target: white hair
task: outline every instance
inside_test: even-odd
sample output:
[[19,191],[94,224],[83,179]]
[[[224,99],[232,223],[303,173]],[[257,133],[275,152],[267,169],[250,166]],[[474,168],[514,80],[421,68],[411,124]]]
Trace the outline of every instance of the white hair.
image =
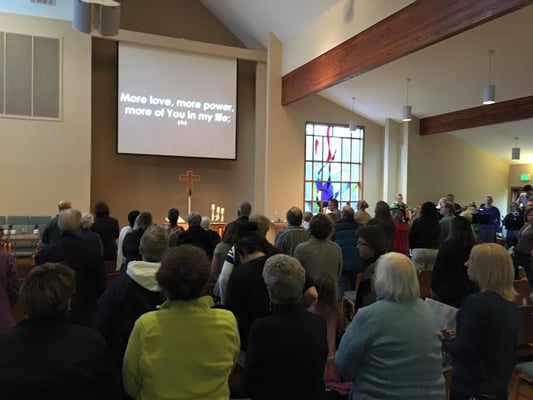
[[88,213],[82,213],[81,222],[81,228],[83,229],[87,229],[91,227],[94,223],[94,217],[92,214]]
[[208,230],[210,226],[211,222],[210,218],[207,216],[202,216],[200,225],[204,230]]
[[60,211],[58,215],[58,226],[61,232],[67,232],[75,234],[80,230],[81,224],[81,212],[75,209],[70,208],[65,210]]
[[266,286],[270,288],[274,298],[272,300],[278,303],[295,303],[299,302],[302,296],[303,287],[305,282],[305,270],[297,259],[283,254],[274,255],[267,259],[263,271],[263,278]]
[[374,285],[377,296],[383,299],[390,300],[401,303],[412,301],[420,297],[420,288],[416,269],[412,261],[406,256],[400,253],[392,252],[380,256],[377,262]]

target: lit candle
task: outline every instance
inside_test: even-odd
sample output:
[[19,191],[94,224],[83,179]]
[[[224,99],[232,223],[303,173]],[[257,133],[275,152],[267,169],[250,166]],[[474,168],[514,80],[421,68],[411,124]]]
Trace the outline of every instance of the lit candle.
[[216,208],[216,213],[219,214],[220,212],[220,208],[218,205]]
[[213,202],[211,205],[211,211],[214,211],[215,209],[215,205]]
[[221,213],[224,214],[224,209],[223,206],[221,209]]

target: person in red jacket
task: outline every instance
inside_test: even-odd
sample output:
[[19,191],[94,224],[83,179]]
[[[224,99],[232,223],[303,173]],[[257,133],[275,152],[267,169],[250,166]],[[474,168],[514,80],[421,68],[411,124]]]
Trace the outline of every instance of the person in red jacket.
[[409,225],[405,220],[402,211],[398,209],[392,209],[391,212],[392,217],[395,227],[393,239],[393,251],[408,255],[408,251],[409,245],[408,235]]

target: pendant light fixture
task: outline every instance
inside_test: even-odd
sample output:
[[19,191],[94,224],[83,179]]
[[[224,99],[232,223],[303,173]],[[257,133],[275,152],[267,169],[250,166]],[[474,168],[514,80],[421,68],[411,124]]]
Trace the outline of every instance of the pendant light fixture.
[[[357,127],[357,123],[356,123],[355,119],[352,118],[349,122],[349,131],[352,132],[356,131]],[[352,97],[352,112],[355,116],[355,97]]]
[[488,105],[486,104],[491,104],[495,103],[495,86],[496,85],[492,84],[491,77],[491,72],[492,57],[495,52],[494,50],[488,50],[489,57],[488,72],[488,85],[485,86],[483,94],[483,104]]
[[514,137],[515,141],[515,147],[512,148],[512,160],[520,160],[520,147],[518,147],[518,141],[519,137]]
[[406,84],[406,104],[403,106],[402,121],[407,122],[411,121],[412,119],[412,109],[410,105],[409,104],[409,86],[411,79],[412,78],[406,78],[407,83]]

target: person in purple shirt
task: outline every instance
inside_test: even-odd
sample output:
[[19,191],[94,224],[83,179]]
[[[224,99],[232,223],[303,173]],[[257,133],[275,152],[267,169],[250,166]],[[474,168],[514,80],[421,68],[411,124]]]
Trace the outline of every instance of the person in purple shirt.
[[495,206],[493,206],[493,200],[492,196],[486,196],[484,204],[481,205],[478,210],[478,214],[483,215],[487,215],[490,217],[490,221],[484,221],[480,219],[479,230],[477,239],[479,243],[496,243],[496,233],[500,231],[501,223],[501,215],[499,209]]

